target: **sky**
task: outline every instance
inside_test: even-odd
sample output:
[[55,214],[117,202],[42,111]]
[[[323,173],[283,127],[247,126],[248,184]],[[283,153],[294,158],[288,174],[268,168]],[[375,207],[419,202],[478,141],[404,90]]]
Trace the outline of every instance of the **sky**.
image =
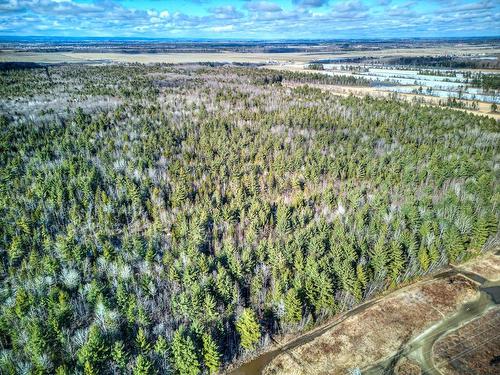
[[500,0],[441,0],[419,1],[395,0],[231,0],[146,0],[142,1],[120,0],[0,0],[0,36],[13,36],[128,37],[236,39],[336,39],[434,37],[500,36]]

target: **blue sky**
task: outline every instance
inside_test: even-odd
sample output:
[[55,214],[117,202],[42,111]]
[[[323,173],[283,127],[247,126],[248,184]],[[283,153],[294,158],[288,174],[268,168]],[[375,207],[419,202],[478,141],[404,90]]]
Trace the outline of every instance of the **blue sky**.
[[500,36],[500,0],[441,0],[419,1],[393,0],[233,0],[150,0],[142,1],[120,0],[0,0],[0,35],[21,36],[72,36],[198,38],[243,39],[280,39],[353,38],[496,36]]

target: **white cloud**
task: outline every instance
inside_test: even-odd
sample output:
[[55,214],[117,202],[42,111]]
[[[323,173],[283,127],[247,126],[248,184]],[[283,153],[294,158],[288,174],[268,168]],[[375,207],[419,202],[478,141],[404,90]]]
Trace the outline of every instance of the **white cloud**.
[[210,31],[218,33],[223,32],[230,31],[234,30],[234,25],[226,25],[222,26],[215,26],[207,29]]
[[272,2],[264,1],[251,1],[245,4],[245,8],[251,11],[258,12],[278,12],[282,11],[282,8],[277,4]]
[[[73,0],[0,0],[0,35],[80,35],[131,36],[143,33],[157,37],[176,35],[191,37],[199,36],[201,31],[219,36],[243,37],[292,38],[310,37],[317,38],[335,38],[391,36],[399,37],[422,36],[498,35],[500,27],[500,2],[492,0],[451,0],[429,1],[429,7],[423,7],[420,2],[388,0],[351,0],[347,1],[333,0],[292,0],[288,3],[296,6],[281,7],[275,0],[250,0],[232,5],[212,6],[211,0],[184,0],[201,3],[196,14],[163,9],[160,2],[151,3],[157,9],[141,10],[118,0],[88,0],[84,2]],[[324,7],[326,3],[330,4],[329,10]],[[383,10],[379,4],[384,4]]]

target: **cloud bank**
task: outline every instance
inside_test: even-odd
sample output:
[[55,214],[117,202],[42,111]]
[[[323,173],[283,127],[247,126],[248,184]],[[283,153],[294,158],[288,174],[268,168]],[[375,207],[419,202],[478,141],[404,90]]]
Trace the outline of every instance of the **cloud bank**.
[[290,0],[286,1],[256,0],[227,1],[187,0],[172,2],[163,1],[73,0],[0,0],[0,35],[95,36],[214,38],[251,39],[273,38],[286,39],[315,38],[327,39],[334,38],[423,37],[486,36],[498,36],[500,32],[500,2],[492,0],[433,0],[429,1],[359,0],[340,1],[330,0]]

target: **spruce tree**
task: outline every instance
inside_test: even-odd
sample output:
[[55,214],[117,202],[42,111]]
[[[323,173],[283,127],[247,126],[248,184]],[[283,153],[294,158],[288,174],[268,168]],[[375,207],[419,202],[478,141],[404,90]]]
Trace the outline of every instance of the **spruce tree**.
[[135,365],[133,369],[133,375],[151,375],[155,374],[155,372],[153,368],[153,366],[150,360],[142,354],[139,354],[136,359]]
[[302,304],[297,294],[296,290],[292,287],[287,293],[285,297],[285,314],[283,318],[286,323],[294,324],[300,322],[302,319]]
[[[78,352],[78,356],[79,362],[89,368],[89,370],[97,371],[100,365],[108,359],[109,353],[108,347],[103,337],[99,328],[94,324],[89,331],[88,338],[86,342]],[[85,364],[88,363],[88,366]]]
[[205,365],[208,370],[209,374],[216,374],[220,366],[220,355],[216,344],[212,338],[209,334],[204,333],[202,337],[203,347],[202,351],[203,357],[203,361]]
[[125,348],[125,347],[122,341],[116,341],[114,345],[112,351],[112,359],[121,370],[125,370],[128,361],[127,354]]
[[254,348],[261,336],[260,330],[260,326],[257,320],[255,313],[251,309],[245,308],[241,314],[238,318],[236,322],[236,329],[240,336],[241,346],[245,349],[250,350]]
[[185,334],[184,326],[181,326],[174,334],[172,342],[172,348],[173,364],[178,373],[182,375],[196,375],[200,373],[200,367],[192,338]]

